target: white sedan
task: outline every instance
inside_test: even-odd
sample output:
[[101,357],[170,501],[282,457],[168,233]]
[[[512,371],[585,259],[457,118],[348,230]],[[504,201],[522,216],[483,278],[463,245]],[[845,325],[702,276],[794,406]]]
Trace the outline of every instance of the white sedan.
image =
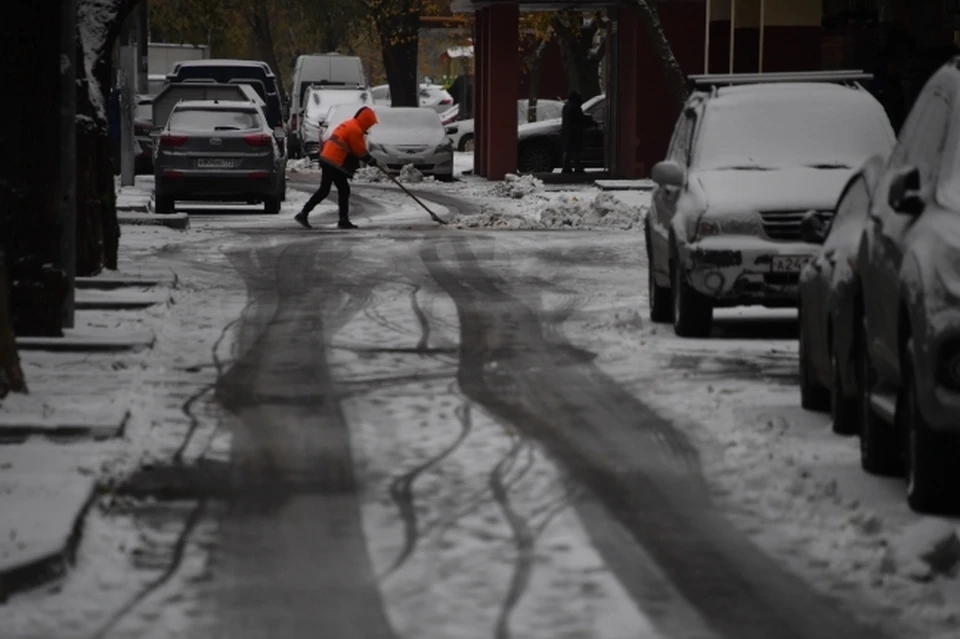
[[[474,122],[472,118],[451,123],[447,130],[451,132],[454,127],[456,131],[449,134],[457,151],[473,151]],[[558,100],[537,100],[536,122],[560,118],[564,102]],[[517,110],[518,124],[528,123],[528,99],[518,100]]]
[[[420,84],[419,103],[421,107],[427,107],[441,114],[448,111],[454,107],[454,102],[452,96],[441,85],[425,84]],[[391,106],[392,102],[389,85],[379,85],[371,89],[371,93],[374,105]]]

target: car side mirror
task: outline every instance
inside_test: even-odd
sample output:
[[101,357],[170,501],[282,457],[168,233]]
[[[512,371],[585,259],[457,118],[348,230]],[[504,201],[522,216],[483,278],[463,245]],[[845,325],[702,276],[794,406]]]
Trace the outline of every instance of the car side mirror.
[[459,128],[455,126],[449,126],[445,128],[445,132],[449,135],[454,135],[458,133],[459,132]]
[[906,167],[895,175],[891,181],[888,196],[888,203],[895,212],[913,216],[918,216],[924,211],[925,205],[920,192],[920,177],[919,170],[915,167]]
[[801,220],[800,229],[801,238],[804,242],[812,244],[823,244],[829,233],[831,223],[819,216],[816,211],[808,211]]
[[685,169],[677,162],[668,160],[660,162],[654,165],[651,176],[654,182],[661,186],[683,187],[685,180]]

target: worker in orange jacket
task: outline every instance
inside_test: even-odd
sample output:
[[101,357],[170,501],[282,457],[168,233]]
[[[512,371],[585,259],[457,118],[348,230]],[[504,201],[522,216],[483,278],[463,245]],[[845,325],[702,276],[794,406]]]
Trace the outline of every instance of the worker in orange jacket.
[[350,188],[348,180],[359,166],[358,159],[370,166],[377,166],[377,161],[368,152],[364,137],[367,131],[378,122],[376,115],[370,107],[361,107],[353,118],[345,121],[336,127],[329,138],[323,145],[319,158],[322,172],[320,185],[318,189],[295,217],[295,221],[305,228],[311,228],[308,219],[309,213],[328,196],[332,185],[336,185],[338,192],[339,219],[338,229],[352,229],[357,228],[349,219],[349,206]]

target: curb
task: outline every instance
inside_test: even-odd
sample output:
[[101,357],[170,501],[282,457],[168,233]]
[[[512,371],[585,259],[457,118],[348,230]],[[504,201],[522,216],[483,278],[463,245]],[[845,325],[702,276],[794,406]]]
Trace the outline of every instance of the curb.
[[161,226],[178,230],[186,230],[189,226],[189,216],[185,213],[175,213],[167,215],[161,215],[157,214],[132,212],[127,210],[123,211],[118,211],[118,222],[122,225],[146,225]]
[[147,330],[142,332],[129,334],[125,337],[109,336],[98,336],[66,335],[62,337],[20,337],[16,338],[17,349],[24,350],[58,352],[114,352],[152,348],[156,340],[155,335]]
[[82,538],[82,530],[85,519],[97,496],[97,483],[91,480],[88,496],[75,515],[71,532],[63,545],[56,551],[23,564],[0,570],[0,604],[4,603],[15,593],[34,588],[61,577],[75,561],[77,549]]

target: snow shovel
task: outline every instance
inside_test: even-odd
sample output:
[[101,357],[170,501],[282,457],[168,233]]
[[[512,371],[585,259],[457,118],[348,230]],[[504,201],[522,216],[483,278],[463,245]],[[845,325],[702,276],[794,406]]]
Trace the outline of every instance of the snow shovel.
[[448,222],[439,217],[431,210],[418,198],[411,192],[400,182],[385,169],[382,165],[378,164],[378,168],[397,186],[420,205],[431,217],[437,223],[446,225]]

